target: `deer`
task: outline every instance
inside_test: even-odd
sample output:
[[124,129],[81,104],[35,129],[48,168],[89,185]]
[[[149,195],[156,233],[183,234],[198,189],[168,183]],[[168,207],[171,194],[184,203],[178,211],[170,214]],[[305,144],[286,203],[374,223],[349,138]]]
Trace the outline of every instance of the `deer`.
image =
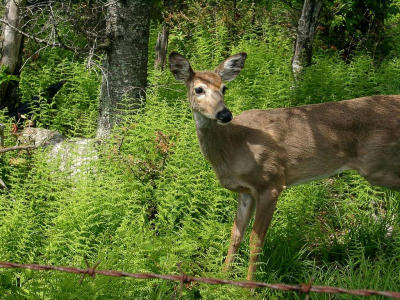
[[239,194],[236,214],[232,228],[230,243],[223,270],[228,271],[240,246],[250,220],[255,213],[254,222],[250,237],[250,256],[247,276],[247,280],[252,280],[255,272],[258,257],[262,250],[266,233],[274,213],[279,195],[285,188],[336,174],[345,170],[355,170],[371,184],[400,191],[400,95],[384,95],[370,96],[335,102],[330,102],[293,107],[261,110],[257,109],[248,110],[234,117],[223,101],[227,88],[225,84],[235,78],[244,67],[247,54],[243,52],[231,56],[223,61],[212,71],[194,71],[186,57],[174,51],[169,56],[169,67],[176,80],[183,81],[186,86],[189,103],[193,114],[201,152],[210,163],[222,187]]

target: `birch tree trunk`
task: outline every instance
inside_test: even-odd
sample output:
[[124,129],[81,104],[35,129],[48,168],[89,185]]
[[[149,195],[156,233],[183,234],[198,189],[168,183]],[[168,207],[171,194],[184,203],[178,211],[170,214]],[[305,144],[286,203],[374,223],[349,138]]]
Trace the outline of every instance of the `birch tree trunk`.
[[161,32],[159,32],[155,48],[155,68],[159,68],[162,70],[164,70],[166,63],[167,52],[168,46],[168,38],[169,34],[168,29],[166,24],[164,22]]
[[302,11],[301,16],[298,23],[297,34],[295,46],[294,55],[292,61],[292,71],[294,76],[297,80],[304,67],[311,65],[312,55],[312,48],[316,27],[317,21],[320,11],[322,5],[322,1],[314,0],[305,0]]
[[151,6],[148,1],[144,0],[109,0],[108,7],[107,34],[110,38],[110,45],[106,52],[103,63],[104,71],[101,89],[99,118],[97,132],[98,138],[107,137],[110,133],[113,126],[121,121],[123,115],[126,109],[132,110],[140,107],[145,102],[145,91],[147,80],[148,47],[150,18],[149,14]]
[[[1,66],[7,66],[9,74],[13,74],[16,70],[18,64],[20,53],[22,37],[20,34],[8,26],[3,24],[2,38],[2,55],[0,63]],[[4,20],[13,26],[19,28],[21,24],[20,11],[20,7],[26,2],[23,0],[6,0]],[[5,98],[8,86],[8,82],[4,82],[4,83],[0,85],[0,107],[4,107],[6,103],[5,102]]]

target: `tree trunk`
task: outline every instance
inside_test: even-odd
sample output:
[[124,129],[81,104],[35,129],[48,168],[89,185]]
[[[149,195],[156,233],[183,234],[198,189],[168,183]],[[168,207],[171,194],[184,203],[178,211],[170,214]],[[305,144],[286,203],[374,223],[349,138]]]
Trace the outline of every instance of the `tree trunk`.
[[158,36],[155,48],[155,68],[161,68],[161,70],[164,70],[166,62],[167,51],[168,45],[168,36],[169,34],[168,29],[166,24],[164,23],[161,31],[158,35]]
[[317,21],[319,14],[321,8],[322,2],[317,0],[305,0],[304,3],[301,16],[298,23],[297,34],[294,55],[292,61],[292,71],[294,76],[297,80],[304,67],[311,65],[312,55],[312,47]]
[[147,80],[148,47],[150,18],[149,16],[150,8],[149,2],[145,0],[120,0],[118,1],[110,0],[108,9],[107,33],[110,38],[110,45],[106,52],[103,63],[104,71],[101,89],[99,118],[97,132],[97,137],[107,137],[110,133],[113,126],[121,121],[125,112],[139,108],[145,102],[145,91]]
[[[3,38],[2,43],[2,55],[0,63],[1,66],[7,66],[9,74],[14,74],[19,61],[21,45],[22,45],[22,36],[14,30],[8,26],[4,24],[2,35]],[[13,26],[19,28],[21,24],[20,11],[20,6],[24,4],[25,0],[7,0],[5,8],[4,20]],[[5,98],[8,86],[8,82],[4,82],[4,83],[0,85],[0,108],[11,104],[9,103],[5,103]]]

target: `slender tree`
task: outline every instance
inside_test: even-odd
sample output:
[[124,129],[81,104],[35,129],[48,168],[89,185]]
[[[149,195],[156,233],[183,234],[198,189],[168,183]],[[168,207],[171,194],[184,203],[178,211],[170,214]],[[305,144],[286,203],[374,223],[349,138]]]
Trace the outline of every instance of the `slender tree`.
[[155,48],[155,68],[159,68],[162,70],[164,70],[166,62],[167,51],[168,47],[168,38],[169,34],[167,25],[164,21],[161,31],[158,34],[158,36]]
[[[8,74],[13,74],[17,71],[17,67],[20,56],[20,52],[22,43],[22,35],[17,31],[13,28],[20,28],[21,22],[20,8],[24,5],[26,1],[22,0],[7,0],[5,4],[4,20],[12,26],[5,25],[4,23],[2,33],[2,48],[1,46],[2,53],[0,65],[6,67]],[[5,81],[0,84],[0,107],[4,107],[7,103],[5,98],[8,86],[8,81]]]
[[312,55],[312,47],[318,18],[322,4],[322,1],[314,0],[305,0],[303,6],[301,16],[298,23],[295,46],[294,53],[292,61],[292,70],[295,77],[297,79],[304,67],[311,65]]

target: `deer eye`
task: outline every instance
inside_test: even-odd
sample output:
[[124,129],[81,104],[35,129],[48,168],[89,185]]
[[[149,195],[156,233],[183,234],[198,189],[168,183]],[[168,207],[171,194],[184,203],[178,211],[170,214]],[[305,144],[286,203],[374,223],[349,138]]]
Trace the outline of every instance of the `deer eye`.
[[222,91],[223,94],[225,94],[225,93],[228,88],[225,86],[223,86]]
[[196,94],[200,94],[204,92],[204,89],[202,87],[199,87],[195,88],[195,90]]

